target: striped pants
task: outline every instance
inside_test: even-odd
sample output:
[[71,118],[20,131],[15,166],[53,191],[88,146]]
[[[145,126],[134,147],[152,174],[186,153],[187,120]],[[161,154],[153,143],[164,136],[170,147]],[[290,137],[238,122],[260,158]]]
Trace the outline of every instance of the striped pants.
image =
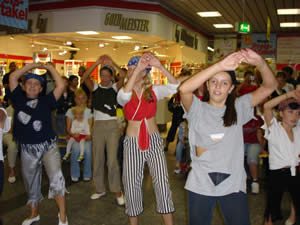
[[143,200],[142,185],[144,174],[144,167],[145,161],[148,165],[149,169],[151,175],[156,197],[157,209],[158,213],[165,214],[174,212],[174,207],[172,199],[170,187],[168,181],[168,174],[165,156],[163,150],[163,140],[159,133],[154,133],[150,135],[150,145],[149,149],[145,151],[141,151],[138,146],[138,137],[132,137],[126,136],[124,142],[124,150],[123,173],[123,179],[126,202],[126,214],[132,217],[137,216],[143,212]]

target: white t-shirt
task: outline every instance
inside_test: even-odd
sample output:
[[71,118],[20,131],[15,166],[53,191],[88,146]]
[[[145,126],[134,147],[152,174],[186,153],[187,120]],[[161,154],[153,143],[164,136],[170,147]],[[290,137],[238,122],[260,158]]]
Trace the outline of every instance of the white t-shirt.
[[71,132],[74,133],[78,133],[84,135],[90,135],[90,129],[89,124],[87,119],[83,119],[82,121],[77,121],[79,120],[75,119],[72,122],[71,128]]
[[[117,116],[111,116],[98,110],[94,109],[93,112],[94,110],[94,120],[116,120],[118,119]],[[116,91],[114,92],[118,92],[117,88],[116,83],[110,85],[106,87],[104,87],[99,84],[96,84],[95,82],[93,90],[94,91],[99,87],[106,89],[113,87],[112,88]]]
[[4,108],[0,108],[0,110],[4,111],[6,115],[6,119],[4,123],[4,128],[0,128],[0,161],[3,161],[4,160],[3,155],[3,146],[2,144],[3,134],[9,131],[11,126],[11,117],[7,116],[7,113],[5,109]]
[[266,123],[263,128],[266,128],[265,137],[268,141],[269,151],[269,166],[270,170],[274,170],[283,168],[287,166],[291,166],[291,171],[292,177],[296,175],[295,167],[299,165],[300,159],[299,161],[300,147],[300,126],[293,127],[294,141],[295,142],[291,142],[285,130],[275,117],[272,118],[270,127],[267,128]]

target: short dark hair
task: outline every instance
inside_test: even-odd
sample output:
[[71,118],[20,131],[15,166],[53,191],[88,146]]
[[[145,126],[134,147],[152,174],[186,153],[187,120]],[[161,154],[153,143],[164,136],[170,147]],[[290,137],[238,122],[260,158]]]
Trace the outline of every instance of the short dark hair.
[[277,72],[276,77],[277,78],[281,78],[286,79],[286,74],[283,72]]
[[70,75],[68,81],[71,82],[75,79],[78,79],[78,76],[74,75]]
[[291,66],[285,66],[287,67],[283,67],[282,70],[284,72],[289,73],[287,74],[292,75],[294,71],[293,68],[289,67]]
[[248,74],[253,75],[253,72],[251,71],[246,71],[244,74],[244,79]]

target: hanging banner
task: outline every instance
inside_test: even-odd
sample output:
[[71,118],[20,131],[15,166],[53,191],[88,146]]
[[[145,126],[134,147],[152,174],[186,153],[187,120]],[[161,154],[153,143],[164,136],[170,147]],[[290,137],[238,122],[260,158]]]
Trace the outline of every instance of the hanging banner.
[[28,0],[1,0],[0,3],[0,24],[6,26],[18,28],[22,29],[27,30],[28,24],[28,11],[29,13],[28,6]]
[[271,33],[270,36],[270,40],[269,42],[266,38],[266,35],[262,33],[263,34],[259,34],[243,35],[242,38],[242,42],[241,47],[244,48],[249,48],[255,51],[259,54],[263,56],[265,58],[275,58],[276,54],[276,35]]

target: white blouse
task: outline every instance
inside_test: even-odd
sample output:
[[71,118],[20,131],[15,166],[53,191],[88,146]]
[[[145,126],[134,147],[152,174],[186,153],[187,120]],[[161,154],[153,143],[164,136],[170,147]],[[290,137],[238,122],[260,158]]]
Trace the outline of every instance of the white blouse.
[[8,132],[10,130],[11,126],[11,117],[8,117],[7,114],[6,110],[4,108],[0,108],[0,110],[4,111],[4,112],[6,115],[6,119],[4,123],[4,128],[0,128],[0,161],[3,161],[4,160],[3,155],[3,146],[2,144],[3,134]]
[[299,158],[300,150],[300,125],[293,128],[294,141],[292,142],[289,138],[285,130],[282,126],[280,122],[278,122],[276,118],[272,118],[270,127],[267,127],[265,123],[264,127],[262,127],[266,129],[265,137],[268,141],[269,147],[269,166],[270,170],[274,170],[279,169],[286,167],[291,167],[291,175],[294,176],[296,175],[296,167],[300,162]]

